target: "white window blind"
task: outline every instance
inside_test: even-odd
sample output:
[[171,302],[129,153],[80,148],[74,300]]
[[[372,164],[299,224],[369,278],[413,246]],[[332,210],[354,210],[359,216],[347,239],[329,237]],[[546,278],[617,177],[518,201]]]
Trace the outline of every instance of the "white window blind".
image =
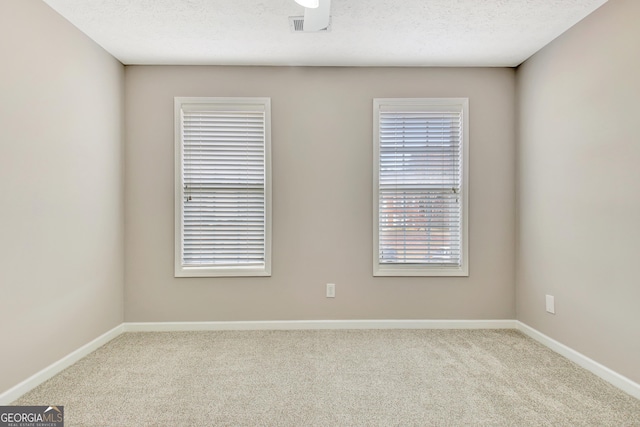
[[459,100],[439,100],[376,100],[377,121],[376,160],[377,179],[374,198],[376,202],[376,251],[374,262],[378,275],[466,275],[466,238],[464,152],[465,129],[464,122],[464,103]]
[[180,230],[180,269],[184,275],[269,275],[268,177],[267,168],[269,102],[265,100],[235,98],[198,100],[194,103],[180,103],[180,183],[181,187],[180,196],[181,219]]

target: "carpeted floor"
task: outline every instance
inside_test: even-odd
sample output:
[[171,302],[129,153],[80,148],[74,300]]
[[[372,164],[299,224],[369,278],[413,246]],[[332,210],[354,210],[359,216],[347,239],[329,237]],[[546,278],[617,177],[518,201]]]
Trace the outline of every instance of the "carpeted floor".
[[20,405],[65,405],[65,426],[640,426],[640,401],[628,395],[520,333],[512,330],[316,330],[312,331],[236,331],[157,333],[125,333],[14,402]]

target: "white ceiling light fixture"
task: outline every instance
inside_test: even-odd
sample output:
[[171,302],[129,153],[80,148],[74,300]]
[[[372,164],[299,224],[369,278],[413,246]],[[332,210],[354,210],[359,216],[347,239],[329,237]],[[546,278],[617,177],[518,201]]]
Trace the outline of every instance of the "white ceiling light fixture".
[[294,0],[298,3],[303,5],[312,3],[315,3],[317,7],[313,8],[307,7],[305,8],[304,17],[289,17],[290,25],[292,32],[303,32],[307,33],[312,32],[328,32],[331,24],[331,18],[330,14],[331,0]]
[[329,27],[331,21],[330,14],[331,0],[318,0],[318,7],[313,9],[311,8],[306,8],[304,15],[304,23],[303,27],[305,32],[319,32],[325,30]]
[[318,8],[319,4],[319,0],[295,0],[296,2],[297,3],[306,8],[311,8],[313,9]]

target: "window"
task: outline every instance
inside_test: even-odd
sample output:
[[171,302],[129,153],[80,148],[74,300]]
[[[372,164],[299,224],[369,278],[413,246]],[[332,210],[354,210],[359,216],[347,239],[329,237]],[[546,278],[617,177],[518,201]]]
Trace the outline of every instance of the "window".
[[468,98],[447,98],[443,99],[374,99],[374,249],[373,254],[374,276],[468,276],[467,200],[468,196],[467,156],[468,148]]
[[270,276],[271,191],[270,164],[270,98],[192,98],[176,97],[175,102],[176,155],[175,180],[175,277]]

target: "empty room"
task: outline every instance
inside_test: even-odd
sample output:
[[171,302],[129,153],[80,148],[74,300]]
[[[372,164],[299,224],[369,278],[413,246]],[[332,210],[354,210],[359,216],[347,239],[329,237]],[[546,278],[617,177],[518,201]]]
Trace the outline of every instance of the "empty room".
[[0,341],[0,427],[43,419],[50,426],[212,426],[409,426],[640,426],[640,282],[634,268],[640,254],[640,0],[157,0],[0,0]]

